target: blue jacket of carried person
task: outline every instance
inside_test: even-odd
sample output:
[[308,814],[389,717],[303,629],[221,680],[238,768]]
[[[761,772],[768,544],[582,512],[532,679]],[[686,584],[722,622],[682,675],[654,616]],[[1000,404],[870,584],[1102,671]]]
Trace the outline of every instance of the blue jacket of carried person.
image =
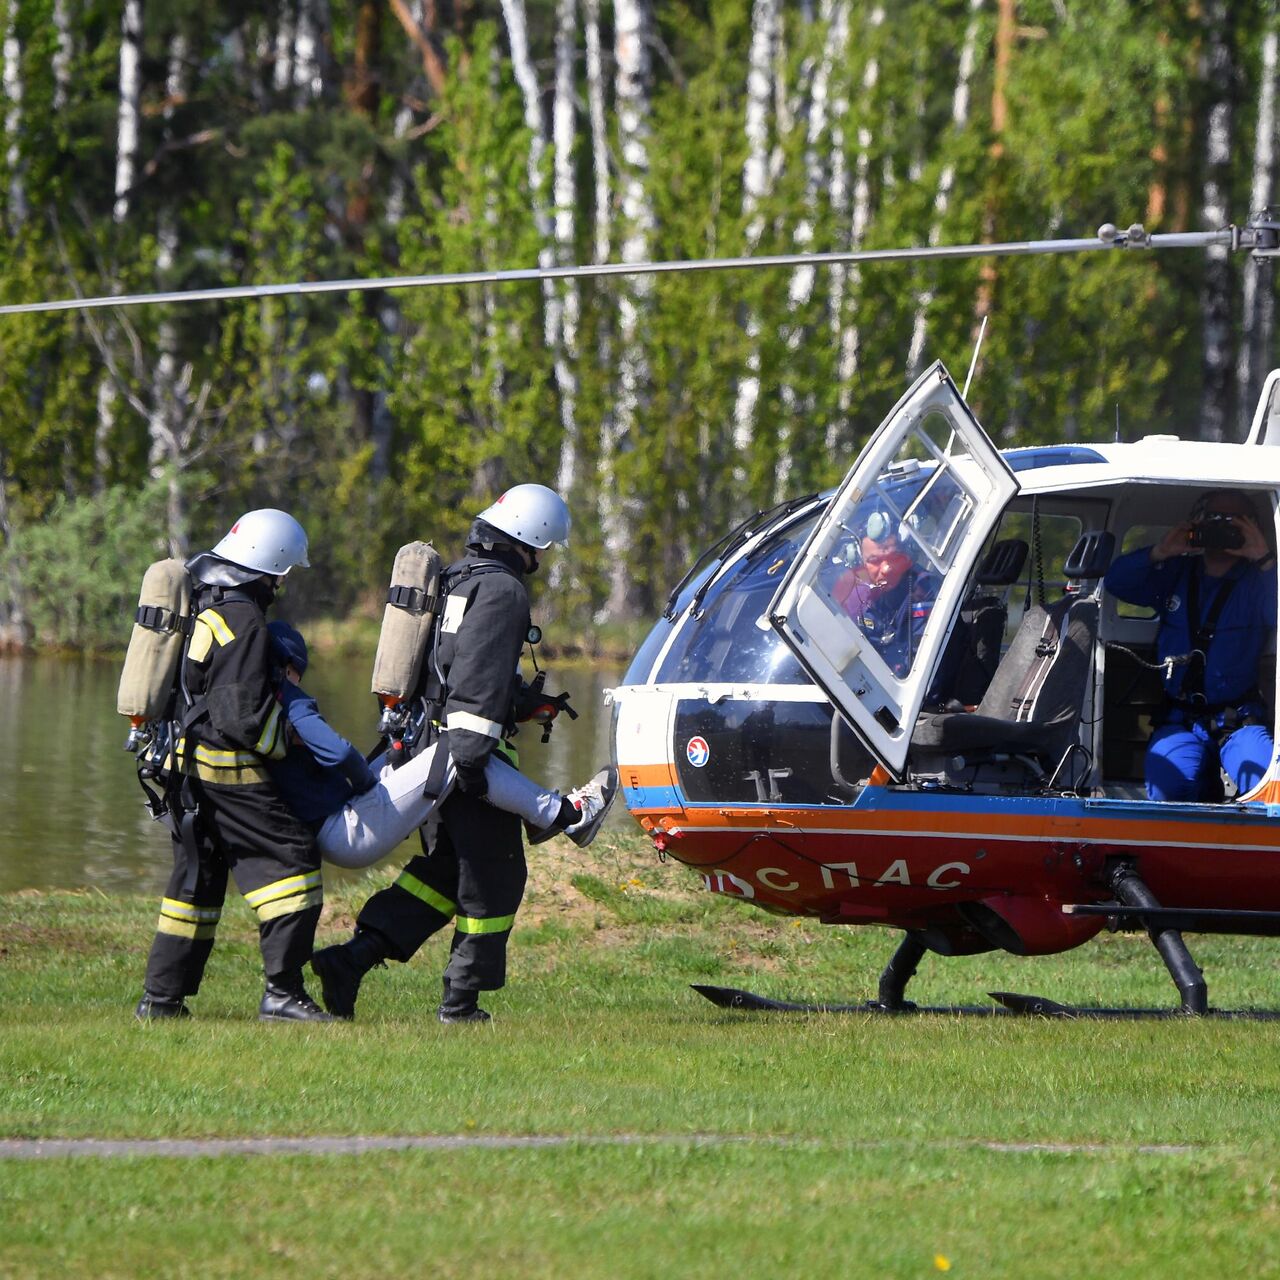
[[283,760],[269,762],[268,769],[273,782],[288,808],[304,823],[318,823],[338,811],[354,796],[373,788],[378,779],[357,748],[328,725],[319,711],[316,701],[299,686],[286,681],[282,684],[279,695],[287,723],[288,749]]

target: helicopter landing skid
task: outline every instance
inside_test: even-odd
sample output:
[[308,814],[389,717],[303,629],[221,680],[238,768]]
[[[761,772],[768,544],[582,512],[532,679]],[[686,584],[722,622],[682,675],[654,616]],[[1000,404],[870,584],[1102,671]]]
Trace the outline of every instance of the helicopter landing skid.
[[1153,1020],[1204,1017],[1228,1020],[1280,1021],[1280,1011],[1209,1009],[1197,1015],[1181,1009],[1080,1007],[1064,1005],[1043,997],[1007,992],[987,993],[1003,1007],[949,1005],[945,1006],[919,1006],[906,1002],[899,1006],[889,1006],[873,1000],[857,1004],[808,1003],[775,999],[743,990],[691,983],[692,989],[719,1007],[747,1012],[852,1013],[888,1014],[894,1016],[913,1014],[938,1014],[989,1017],[1017,1016],[1085,1020]]

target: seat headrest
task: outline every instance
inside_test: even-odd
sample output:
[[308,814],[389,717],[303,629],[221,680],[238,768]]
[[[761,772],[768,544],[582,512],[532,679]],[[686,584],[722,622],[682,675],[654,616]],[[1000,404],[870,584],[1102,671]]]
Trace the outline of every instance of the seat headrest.
[[1104,577],[1109,567],[1115,550],[1115,535],[1106,531],[1093,531],[1082,534],[1064,564],[1064,576],[1069,579],[1094,579]]
[[1011,586],[1019,580],[1029,552],[1028,542],[1020,539],[1004,539],[995,542],[990,548],[977,573],[977,584],[985,586]]

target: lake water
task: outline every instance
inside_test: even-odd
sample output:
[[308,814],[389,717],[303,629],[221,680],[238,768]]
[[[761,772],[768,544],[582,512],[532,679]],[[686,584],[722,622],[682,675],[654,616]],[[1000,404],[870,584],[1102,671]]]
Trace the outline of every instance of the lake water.
[[[128,722],[114,711],[120,662],[76,657],[0,657],[0,893],[24,889],[95,889],[117,893],[156,892],[164,887],[171,860],[169,834],[146,814],[132,756],[122,749]],[[620,682],[622,669],[550,666],[547,689],[568,689],[580,719],[559,718],[549,743],[543,745],[535,726],[524,728],[518,738],[523,771],[540,782],[564,791],[585,780],[610,757],[610,717],[602,691]],[[370,662],[316,657],[305,682],[331,724],[363,749],[373,746],[378,707],[369,689]],[[613,812],[609,823],[627,822],[624,812]],[[393,859],[412,850],[407,844]]]

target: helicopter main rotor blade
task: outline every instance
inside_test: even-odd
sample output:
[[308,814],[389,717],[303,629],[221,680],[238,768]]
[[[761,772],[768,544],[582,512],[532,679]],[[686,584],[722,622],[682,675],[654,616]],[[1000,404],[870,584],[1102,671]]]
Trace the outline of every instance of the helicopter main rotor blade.
[[769,268],[791,268],[893,262],[1076,253],[1124,248],[1166,248],[1253,247],[1248,233],[1235,226],[1213,232],[1146,234],[1139,226],[1120,231],[1107,223],[1091,238],[1007,242],[988,244],[945,245],[841,252],[801,253],[634,263],[613,263],[319,281],[307,281],[75,298],[0,306],[0,316],[145,305],[269,298],[383,290],[589,278]]

